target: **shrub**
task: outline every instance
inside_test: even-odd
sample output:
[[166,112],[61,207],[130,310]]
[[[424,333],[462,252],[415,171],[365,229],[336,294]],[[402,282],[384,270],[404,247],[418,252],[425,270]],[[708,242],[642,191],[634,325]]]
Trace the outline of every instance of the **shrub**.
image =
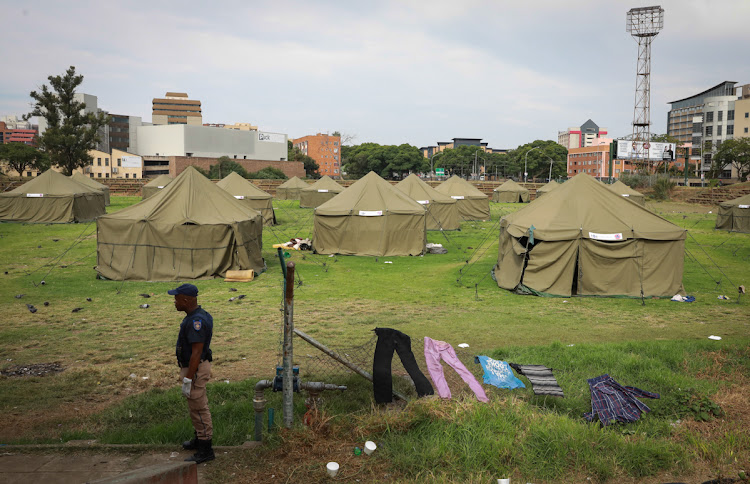
[[669,200],[671,192],[674,188],[677,185],[667,177],[658,177],[653,185],[654,193],[654,197],[658,200]]

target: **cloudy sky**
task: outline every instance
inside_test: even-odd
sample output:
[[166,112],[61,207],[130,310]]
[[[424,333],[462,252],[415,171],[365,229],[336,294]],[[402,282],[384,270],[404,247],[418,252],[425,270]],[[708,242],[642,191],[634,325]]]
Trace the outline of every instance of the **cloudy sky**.
[[[481,137],[493,148],[511,148],[538,139],[557,139],[557,132],[591,119],[617,137],[632,132],[637,45],[624,28],[629,8],[655,5],[657,1],[583,0],[476,1],[472,0],[314,1],[128,1],[27,1],[3,3],[0,19],[0,115],[26,113],[29,109],[29,92],[72,65],[86,78],[80,91],[98,96],[99,107],[111,113],[133,115],[151,122],[151,100],[170,91],[186,92],[202,102],[204,123],[250,122],[267,131],[286,133],[291,137],[337,130],[361,143],[430,145],[456,137]],[[665,133],[667,103],[699,92],[726,80],[749,83],[750,0],[664,0],[665,28],[654,40],[652,52],[652,132]]]

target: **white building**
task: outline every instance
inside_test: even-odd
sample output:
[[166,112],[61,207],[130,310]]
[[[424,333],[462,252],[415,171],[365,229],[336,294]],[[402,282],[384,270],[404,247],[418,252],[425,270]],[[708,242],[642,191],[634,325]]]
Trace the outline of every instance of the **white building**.
[[288,154],[286,134],[257,131],[243,131],[210,127],[175,124],[176,125],[142,126],[137,128],[137,154],[147,157],[152,156],[176,156],[210,158],[218,158],[224,156],[235,159],[271,161],[286,161]]

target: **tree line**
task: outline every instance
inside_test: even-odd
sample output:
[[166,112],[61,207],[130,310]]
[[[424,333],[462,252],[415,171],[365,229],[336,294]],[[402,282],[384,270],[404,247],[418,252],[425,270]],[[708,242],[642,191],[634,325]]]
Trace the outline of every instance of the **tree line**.
[[[523,179],[526,170],[529,179],[542,180],[567,177],[567,149],[550,140],[537,140],[502,153],[488,153],[478,146],[461,146],[443,151],[425,158],[421,150],[409,144],[385,145],[370,143],[341,147],[342,171],[355,179],[373,171],[385,178],[402,178],[411,173],[428,173],[438,168],[444,169],[446,174],[466,176],[483,173],[500,177]],[[94,149],[99,141],[99,130],[111,120],[105,113],[85,113],[85,104],[75,100],[74,95],[84,78],[71,65],[63,75],[48,77],[49,85],[44,85],[37,91],[29,92],[33,102],[31,112],[23,117],[27,120],[34,116],[46,119],[47,127],[38,140],[39,149],[19,143],[0,144],[0,158],[19,174],[29,169],[46,170],[53,164],[59,166],[67,176],[92,162],[88,151]],[[711,149],[712,161],[711,177],[718,177],[726,166],[733,166],[738,171],[740,180],[745,182],[750,174],[750,138],[738,138],[724,141],[717,149]],[[280,170],[267,170],[250,174],[238,164],[228,159],[221,160],[206,172],[211,175],[236,171],[247,177],[283,177]],[[311,178],[319,177],[319,167],[316,161],[292,146],[291,140],[288,144],[288,160],[302,162],[307,176]],[[654,135],[654,141],[674,141],[666,136]]]

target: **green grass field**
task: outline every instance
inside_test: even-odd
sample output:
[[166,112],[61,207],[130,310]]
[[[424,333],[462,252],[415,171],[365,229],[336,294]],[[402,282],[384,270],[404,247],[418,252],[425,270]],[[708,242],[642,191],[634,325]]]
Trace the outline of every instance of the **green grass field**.
[[[738,392],[748,391],[750,299],[737,300],[737,285],[750,286],[750,235],[714,232],[715,210],[687,204],[649,202],[649,208],[690,231],[686,245],[684,287],[697,301],[689,304],[660,299],[544,298],[515,295],[498,287],[489,274],[497,258],[498,218],[522,207],[514,204],[492,204],[491,222],[463,222],[461,232],[428,232],[428,242],[444,244],[449,254],[418,257],[331,257],[288,251],[298,270],[294,304],[295,326],[322,342],[341,348],[368,343],[376,326],[396,328],[412,336],[417,354],[422,335],[456,343],[469,342],[472,354],[486,354],[500,359],[544,364],[560,370],[558,378],[566,393],[565,400],[535,397],[528,391],[490,390],[491,403],[483,406],[464,393],[451,401],[415,400],[400,411],[373,408],[370,384],[350,377],[346,393],[325,395],[319,431],[300,426],[289,432],[271,434],[264,450],[248,454],[245,468],[214,467],[206,475],[216,483],[239,478],[256,482],[275,476],[318,480],[320,459],[336,460],[321,451],[348,452],[366,439],[377,440],[381,448],[371,459],[347,462],[364,481],[478,482],[506,475],[535,482],[577,482],[588,477],[598,482],[652,482],[669,475],[729,475],[749,466],[748,407],[736,401]],[[87,437],[110,443],[170,444],[190,435],[190,423],[177,386],[173,347],[181,317],[165,292],[176,283],[103,281],[95,279],[96,249],[95,224],[31,225],[0,223],[0,303],[7,317],[0,331],[0,369],[57,361],[65,371],[41,377],[0,377],[0,443],[54,443]],[[257,380],[271,378],[280,354],[282,285],[280,265],[272,244],[311,235],[313,211],[297,208],[294,201],[274,201],[279,226],[264,229],[264,255],[269,270],[249,283],[226,283],[219,279],[199,281],[200,302],[215,318],[213,381],[208,390],[216,424],[214,444],[236,446],[252,434],[252,387]],[[661,393],[662,399],[645,401],[654,411],[635,424],[602,429],[580,418],[591,407],[586,379],[608,372],[622,383]],[[139,201],[137,197],[113,197],[108,214]],[[295,339],[297,355],[318,353],[305,342]],[[300,447],[299,463],[289,465],[285,449]],[[269,402],[281,420],[279,396],[268,391]],[[704,422],[695,420],[715,406],[723,408]],[[303,398],[296,398],[297,422],[304,411]],[[227,301],[235,294],[247,294],[241,301]],[[33,315],[25,304],[38,308]]]

